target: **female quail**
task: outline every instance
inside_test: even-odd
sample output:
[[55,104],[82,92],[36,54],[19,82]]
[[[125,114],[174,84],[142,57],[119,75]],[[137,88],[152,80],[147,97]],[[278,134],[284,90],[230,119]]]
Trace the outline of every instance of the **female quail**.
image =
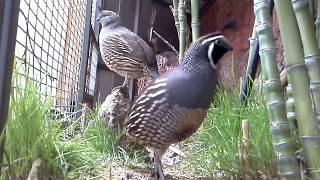
[[99,15],[98,21],[102,24],[102,28],[99,35],[99,43],[101,55],[103,60],[109,69],[126,78],[123,85],[126,85],[128,82],[128,78],[133,79],[138,79],[144,77],[150,77],[154,79],[158,76],[157,64],[153,50],[151,48],[144,40],[134,33],[121,25],[120,17],[115,13],[111,11],[103,10]]
[[125,125],[125,136],[129,139],[139,143],[154,151],[154,162],[156,179],[164,179],[164,176],[161,165],[161,156],[171,144],[179,142],[191,136],[199,127],[205,118],[216,88],[217,80],[217,69],[216,64],[219,60],[227,51],[232,49],[226,38],[219,33],[213,33],[205,36],[193,43],[186,53],[183,62],[178,66],[156,80],[140,95],[134,103],[129,113],[128,119]]

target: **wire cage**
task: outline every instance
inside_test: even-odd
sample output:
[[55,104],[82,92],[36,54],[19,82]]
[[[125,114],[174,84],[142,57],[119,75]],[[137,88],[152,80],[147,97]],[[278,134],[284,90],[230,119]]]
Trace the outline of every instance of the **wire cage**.
[[[87,6],[91,7],[96,1],[78,0],[21,0],[19,10],[19,14],[15,52],[16,66],[18,70],[18,74],[26,75],[37,83],[39,87],[39,92],[46,97],[54,97],[53,107],[55,112],[66,113],[74,112],[79,102],[79,97],[86,95],[78,93],[94,94],[98,54],[97,49],[93,42],[94,38],[88,36],[85,32],[85,16],[91,13],[86,12]],[[89,51],[90,52],[83,52],[84,38],[89,38]],[[81,81],[81,76],[85,76],[84,80],[85,87],[83,92],[79,92]],[[80,74],[81,68],[86,68],[85,75]],[[88,57],[86,61],[82,62],[83,57]],[[83,56],[83,53],[88,53],[87,56]],[[87,64],[82,66],[83,62]],[[89,9],[94,11],[94,8]]]

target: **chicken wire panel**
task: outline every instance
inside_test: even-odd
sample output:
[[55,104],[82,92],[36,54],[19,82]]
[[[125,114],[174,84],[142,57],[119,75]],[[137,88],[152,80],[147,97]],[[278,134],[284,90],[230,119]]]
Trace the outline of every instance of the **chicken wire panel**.
[[76,93],[78,89],[82,42],[83,38],[84,23],[86,0],[21,0],[18,24],[15,54],[17,60],[16,63],[20,68],[18,73],[22,75],[26,75],[35,81],[39,86],[39,91],[46,96],[55,97],[54,106],[58,111],[67,112],[72,112],[76,104],[78,95]]

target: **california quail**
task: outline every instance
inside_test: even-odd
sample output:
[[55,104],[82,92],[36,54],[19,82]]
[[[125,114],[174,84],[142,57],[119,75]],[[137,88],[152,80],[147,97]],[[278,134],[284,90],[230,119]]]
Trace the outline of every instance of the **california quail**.
[[179,64],[178,60],[178,56],[175,52],[171,51],[166,51],[156,55],[156,58],[158,66],[159,74],[162,74],[174,68],[175,67]]
[[131,102],[129,96],[129,91],[127,86],[121,86],[119,87],[115,87],[112,91],[106,98],[104,102],[102,104],[99,111],[99,116],[108,122],[109,127],[110,126],[112,133],[121,132],[120,130],[123,129],[124,123],[125,120],[127,116],[131,106]]
[[166,151],[170,144],[179,142],[189,137],[197,130],[204,120],[213,97],[217,82],[217,69],[216,64],[219,60],[228,50],[232,50],[226,38],[220,33],[211,33],[201,38],[190,46],[185,55],[183,62],[167,73],[162,75],[151,84],[135,101],[129,113],[128,119],[125,124],[125,135],[127,139],[130,139],[143,145],[154,151],[154,162],[156,179],[164,179],[164,176],[161,165],[161,156]]
[[[155,55],[158,67],[158,71],[160,75],[172,69],[178,65],[178,58],[176,53],[172,51],[166,51]],[[143,78],[138,80],[138,93],[136,94],[140,94],[143,90],[144,91],[147,86],[153,82],[149,79],[147,78]]]
[[133,79],[138,79],[144,77],[150,77],[154,79],[158,76],[158,72],[157,67],[155,56],[151,48],[144,40],[134,33],[121,25],[121,21],[119,16],[115,13],[111,11],[102,10],[99,16],[98,20],[102,26],[99,37],[99,43],[101,55],[103,60],[109,69],[117,73],[125,78],[124,86],[128,82],[128,78]]

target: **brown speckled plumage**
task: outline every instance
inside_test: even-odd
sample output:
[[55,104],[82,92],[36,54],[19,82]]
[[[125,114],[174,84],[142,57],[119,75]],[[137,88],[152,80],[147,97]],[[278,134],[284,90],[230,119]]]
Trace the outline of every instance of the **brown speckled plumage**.
[[131,104],[128,93],[128,88],[126,87],[117,87],[112,90],[112,92],[106,98],[104,102],[102,104],[99,110],[99,116],[105,120],[109,125],[113,133],[117,132],[119,130],[123,129],[125,120],[127,116],[131,106]]
[[156,78],[158,75],[157,66],[154,53],[150,46],[141,38],[137,35],[131,31],[121,25],[120,17],[115,13],[111,11],[104,10],[99,14],[100,21],[102,28],[99,35],[99,42],[101,55],[103,60],[108,68],[113,71],[124,77],[132,79],[138,79],[143,77],[147,77]]
[[[169,51],[164,51],[164,52],[157,54],[156,53],[156,58],[158,69],[160,75],[165,73],[169,71],[178,65],[178,56],[175,52]],[[138,80],[138,94],[139,94],[153,81],[148,78],[143,78]]]
[[183,62],[178,66],[154,81],[151,85],[147,87],[145,91],[141,93],[134,103],[130,111],[128,119],[125,124],[125,131],[126,137],[135,141],[151,149],[155,152],[155,171],[156,179],[164,179],[164,175],[162,171],[161,162],[161,156],[171,144],[179,142],[191,136],[197,130],[204,120],[213,97],[217,82],[217,73],[215,65],[218,61],[227,51],[231,49],[227,41],[222,35],[213,33],[201,38],[190,47],[186,53]]
[[[129,120],[127,123],[127,134],[129,139],[133,139],[143,145],[153,148],[158,148],[167,147],[171,144],[179,142],[191,136],[201,124],[206,114],[206,110],[200,108],[196,109],[186,108],[176,104],[173,105],[167,100],[168,96],[166,93],[166,79],[155,80],[155,83],[150,87],[146,89],[142,96],[139,97],[133,106],[129,115]],[[153,97],[151,105],[147,103]],[[158,88],[154,88],[156,84]],[[158,98],[154,97],[156,94]]]

